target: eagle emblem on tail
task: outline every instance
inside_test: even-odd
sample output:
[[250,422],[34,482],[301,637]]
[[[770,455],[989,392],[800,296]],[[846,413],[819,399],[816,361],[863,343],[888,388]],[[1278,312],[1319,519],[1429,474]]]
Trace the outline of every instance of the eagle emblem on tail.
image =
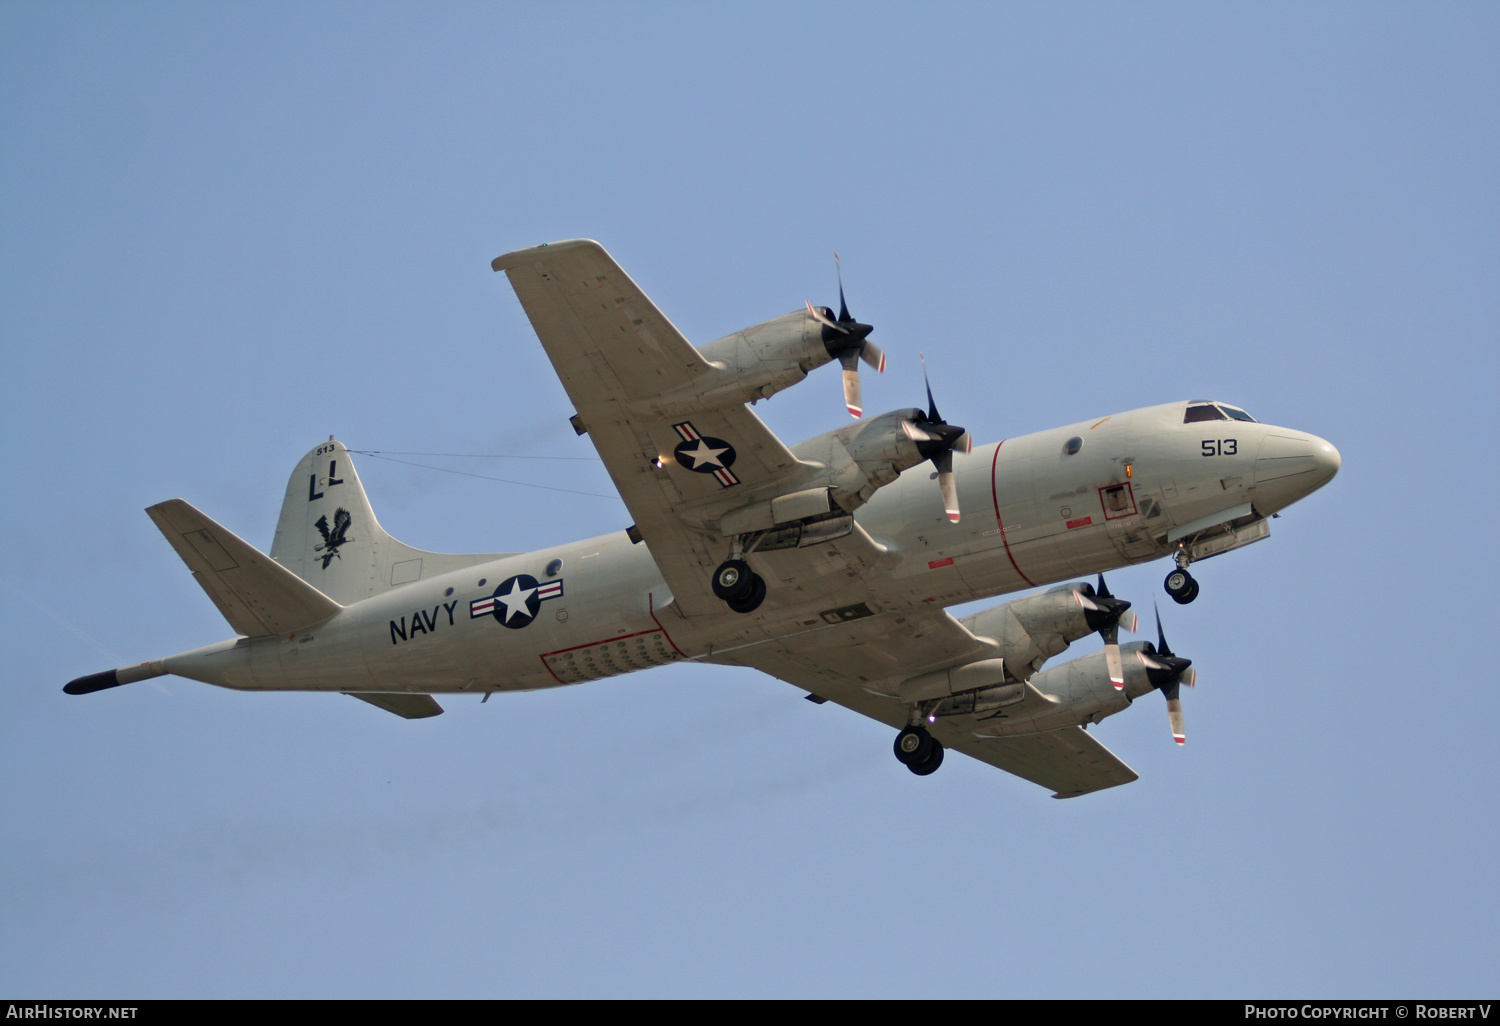
[[330,531],[327,515],[320,516],[314,525],[322,535],[323,544],[315,545],[315,552],[322,552],[322,568],[326,570],[334,558],[341,558],[338,549],[344,544],[353,540],[346,537],[346,533],[352,523],[352,516],[345,508],[339,507],[334,514],[334,523]]

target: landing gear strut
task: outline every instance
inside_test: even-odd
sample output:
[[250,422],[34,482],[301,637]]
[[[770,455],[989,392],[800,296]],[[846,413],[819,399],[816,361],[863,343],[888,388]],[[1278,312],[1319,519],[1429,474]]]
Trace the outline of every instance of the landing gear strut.
[[894,745],[894,751],[897,759],[905,765],[916,775],[928,775],[934,772],[943,762],[944,746],[936,739],[931,736],[923,726],[904,728],[897,736]]
[[1164,582],[1164,588],[1172,599],[1180,604],[1190,604],[1199,594],[1199,584],[1186,569],[1192,561],[1185,548],[1180,548],[1176,556],[1176,569],[1168,574]]
[[755,574],[743,559],[731,558],[719,566],[713,574],[712,587],[714,594],[736,612],[748,613],[759,607],[767,593],[765,582],[759,575]]

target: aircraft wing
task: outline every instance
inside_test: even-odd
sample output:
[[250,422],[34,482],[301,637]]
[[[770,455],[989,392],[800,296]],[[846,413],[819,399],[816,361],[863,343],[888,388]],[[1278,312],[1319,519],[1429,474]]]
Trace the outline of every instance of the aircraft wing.
[[[838,704],[899,729],[907,724],[907,706],[895,696],[899,682],[921,673],[991,654],[987,646],[941,608],[884,614],[714,655],[710,661],[752,666]],[[927,728],[944,746],[1053,790],[1055,798],[1071,797],[1135,781],[1138,775],[1080,726],[1026,735],[998,735],[986,729],[986,720],[971,716],[944,717]],[[1048,701],[1033,689],[1027,701]]]
[[[726,615],[725,604],[712,595],[709,575],[729,556],[730,542],[712,526],[722,511],[779,493],[778,486],[806,468],[746,405],[668,418],[645,410],[642,404],[687,386],[713,369],[597,242],[572,240],[509,253],[493,260],[493,268],[506,274],[594,444],[684,615]],[[804,606],[848,583],[846,574],[868,572],[879,564],[883,550],[858,528],[852,536],[819,545],[816,560],[801,552],[766,554],[770,594],[765,608]]]

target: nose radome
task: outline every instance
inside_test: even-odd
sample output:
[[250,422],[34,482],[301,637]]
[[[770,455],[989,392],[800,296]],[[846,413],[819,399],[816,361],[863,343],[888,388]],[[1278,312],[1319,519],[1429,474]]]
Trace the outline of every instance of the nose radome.
[[1333,478],[1341,468],[1341,456],[1338,450],[1330,443],[1316,436],[1310,436],[1315,446],[1314,457],[1321,478],[1319,485],[1325,483]]
[[1337,449],[1324,439],[1304,433],[1271,428],[1265,436],[1256,464],[1256,507],[1263,513],[1275,512],[1315,491],[1332,479],[1341,467],[1341,457]]

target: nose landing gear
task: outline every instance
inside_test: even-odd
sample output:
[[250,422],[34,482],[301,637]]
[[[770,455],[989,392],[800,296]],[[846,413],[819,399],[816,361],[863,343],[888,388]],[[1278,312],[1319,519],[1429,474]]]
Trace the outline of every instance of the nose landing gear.
[[1185,548],[1179,548],[1176,557],[1176,569],[1168,574],[1164,582],[1164,589],[1174,601],[1180,604],[1189,604],[1199,595],[1199,584],[1187,569],[1192,561]]

